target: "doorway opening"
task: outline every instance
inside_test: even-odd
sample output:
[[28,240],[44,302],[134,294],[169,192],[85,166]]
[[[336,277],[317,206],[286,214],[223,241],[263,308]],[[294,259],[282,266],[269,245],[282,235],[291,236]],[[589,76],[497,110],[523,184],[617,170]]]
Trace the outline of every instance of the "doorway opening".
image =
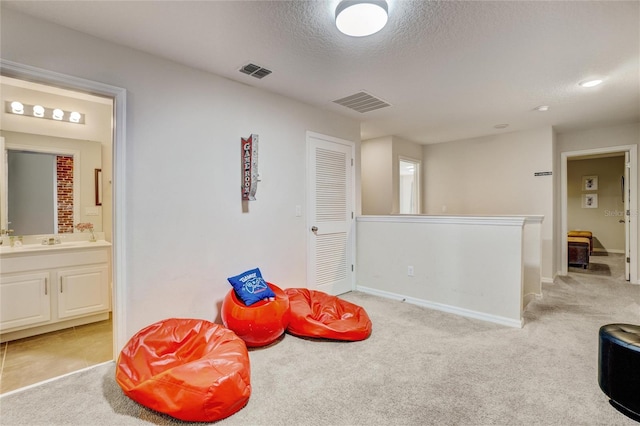
[[[105,179],[101,194],[104,208],[108,209],[110,220],[104,224],[104,233],[109,235],[111,245],[111,320],[109,324],[111,339],[111,360],[115,359],[126,338],[126,314],[124,301],[125,275],[125,229],[124,210],[125,144],[126,90],[121,88],[57,73],[0,59],[0,73],[2,77],[23,82],[25,87],[31,84],[48,86],[53,91],[70,91],[76,93],[78,97],[108,99],[110,112],[106,126],[110,129],[109,144],[103,152],[103,157],[108,167],[102,167],[101,174]],[[106,173],[106,169],[111,171],[110,178]]]
[[420,171],[421,161],[400,157],[399,160],[399,214],[419,214],[421,209],[420,190]]
[[[569,270],[568,257],[568,232],[574,228],[586,224],[599,230],[598,235],[594,234],[589,248],[596,257],[611,252],[624,260],[624,278],[637,285],[637,248],[638,244],[637,231],[637,146],[628,145],[561,153],[561,235],[559,240],[561,245],[560,275],[567,275]],[[602,162],[620,164],[612,174],[604,164],[596,166]],[[601,186],[599,175],[592,170],[601,170],[603,181]],[[622,241],[616,241],[613,234],[618,234],[617,230],[621,230],[619,237]],[[615,229],[615,233],[606,229]],[[588,162],[578,163],[583,160]],[[599,169],[593,167],[605,167]],[[588,231],[592,229],[582,229]]]

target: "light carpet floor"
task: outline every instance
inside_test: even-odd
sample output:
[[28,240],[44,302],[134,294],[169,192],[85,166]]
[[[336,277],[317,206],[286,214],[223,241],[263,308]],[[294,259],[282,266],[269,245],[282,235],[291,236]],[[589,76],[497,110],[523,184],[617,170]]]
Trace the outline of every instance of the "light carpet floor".
[[[532,302],[526,311],[524,328],[515,329],[449,314],[357,292],[346,294],[344,298],[366,308],[374,325],[372,336],[365,341],[352,343],[307,340],[288,335],[269,347],[250,351],[252,394],[247,406],[232,416],[216,424],[223,425],[638,425],[611,407],[597,383],[598,330],[601,325],[616,322],[640,324],[640,286],[627,284],[619,279],[620,271],[594,255],[595,273],[572,270],[569,275],[544,286],[543,297]],[[114,363],[109,363],[0,398],[0,424],[8,425],[167,425],[184,423],[142,407],[124,396],[114,380]]]

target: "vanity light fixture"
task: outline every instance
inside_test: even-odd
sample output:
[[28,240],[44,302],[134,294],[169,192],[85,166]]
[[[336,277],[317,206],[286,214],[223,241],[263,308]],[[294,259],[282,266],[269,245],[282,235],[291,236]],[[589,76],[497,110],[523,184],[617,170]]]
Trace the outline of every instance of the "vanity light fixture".
[[588,88],[594,87],[600,84],[605,80],[602,79],[594,79],[590,80],[586,80],[579,83],[579,86],[583,87]]
[[30,117],[48,119],[77,124],[85,124],[85,115],[76,111],[66,111],[59,108],[50,108],[39,105],[34,105],[24,104],[18,101],[5,101],[5,112],[13,114],[22,115]]
[[21,102],[15,101],[14,101],[10,103],[10,111],[15,114],[24,114],[24,106]]
[[344,34],[355,37],[362,37],[374,34],[384,28],[388,20],[388,6],[386,0],[343,0],[338,4],[335,14],[335,20],[337,28]]

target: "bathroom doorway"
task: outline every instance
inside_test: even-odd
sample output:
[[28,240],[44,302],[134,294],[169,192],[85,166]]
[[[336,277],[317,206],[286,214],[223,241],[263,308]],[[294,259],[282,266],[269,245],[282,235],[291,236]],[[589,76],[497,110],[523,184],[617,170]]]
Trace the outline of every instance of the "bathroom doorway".
[[[101,119],[101,126],[109,131],[108,136],[100,138],[81,136],[77,139],[95,140],[101,138],[102,152],[102,165],[100,172],[102,185],[100,189],[100,209],[90,208],[89,215],[95,215],[99,210],[101,230],[105,240],[112,242],[110,279],[111,287],[111,314],[108,320],[85,325],[74,326],[69,329],[28,338],[33,342],[46,345],[47,340],[51,341],[50,351],[44,351],[50,357],[60,353],[62,347],[68,349],[68,344],[59,345],[61,341],[72,336],[78,341],[77,346],[90,350],[69,352],[70,358],[65,359],[62,353],[57,364],[62,365],[66,364],[67,370],[59,369],[51,369],[50,373],[53,377],[90,366],[101,362],[113,360],[122,344],[124,323],[124,312],[120,289],[124,284],[122,267],[123,245],[124,221],[119,219],[117,229],[114,225],[115,218],[122,218],[122,203],[116,201],[124,198],[124,191],[117,188],[117,183],[123,181],[124,171],[116,159],[117,153],[124,164],[124,112],[126,91],[119,88],[59,74],[2,60],[2,84],[8,81],[22,90],[29,90],[31,95],[40,92],[50,103],[53,96],[82,99],[84,103],[108,104],[109,113],[106,118]],[[7,345],[2,343],[2,372],[6,373],[9,367]],[[33,365],[39,364],[37,359],[29,362],[25,369],[33,370]],[[83,183],[83,187],[92,187],[98,183]],[[7,131],[25,132],[25,129],[13,129]],[[5,391],[5,378],[3,373],[3,394]],[[38,131],[39,136],[45,136],[46,132]],[[57,134],[52,137],[63,137],[64,135]],[[19,387],[30,384],[22,382]],[[91,338],[100,340],[91,342]],[[23,346],[30,346],[28,342]],[[98,349],[93,351],[88,348]]]

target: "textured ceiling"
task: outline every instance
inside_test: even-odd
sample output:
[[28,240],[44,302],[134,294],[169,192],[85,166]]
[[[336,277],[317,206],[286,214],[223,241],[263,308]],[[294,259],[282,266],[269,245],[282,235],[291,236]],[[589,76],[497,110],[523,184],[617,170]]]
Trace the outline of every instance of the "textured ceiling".
[[[338,0],[324,1],[5,1],[1,5],[108,40],[148,52],[260,88],[356,118],[362,122],[362,139],[393,135],[421,143],[433,143],[553,125],[559,132],[640,121],[640,2],[636,1],[427,1],[389,0],[389,22],[381,32],[366,38],[353,38],[338,33],[333,18]],[[393,106],[362,114],[331,102],[363,90],[389,103]],[[250,61],[274,72],[260,80],[237,71]],[[597,76],[606,78],[605,84],[589,90],[577,86],[578,81]],[[542,104],[551,106],[546,114],[532,110]],[[503,123],[510,125],[499,131],[492,126]]]

